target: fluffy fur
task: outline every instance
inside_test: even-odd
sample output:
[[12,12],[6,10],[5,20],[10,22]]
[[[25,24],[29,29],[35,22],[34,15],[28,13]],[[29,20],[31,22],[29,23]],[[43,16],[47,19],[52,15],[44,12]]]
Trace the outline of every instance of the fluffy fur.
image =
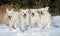
[[23,31],[27,29],[27,27],[29,24],[29,9],[20,9],[20,19],[21,27]]
[[44,7],[46,8],[42,8],[38,9],[38,10],[40,14],[41,19],[40,17],[41,20],[40,21],[42,25],[43,26],[47,28],[51,28],[52,21],[52,17],[48,10],[50,8],[48,7]]
[[36,24],[40,26],[41,26],[40,21],[39,13],[38,13],[36,9],[30,9],[30,16],[31,22],[30,22],[33,28]]
[[14,28],[16,28],[18,23],[18,12],[16,10],[16,12],[12,10],[14,9],[9,10],[8,8],[6,11],[7,19],[8,19],[8,23],[10,26],[10,28],[8,29],[12,30],[12,26],[14,26]]

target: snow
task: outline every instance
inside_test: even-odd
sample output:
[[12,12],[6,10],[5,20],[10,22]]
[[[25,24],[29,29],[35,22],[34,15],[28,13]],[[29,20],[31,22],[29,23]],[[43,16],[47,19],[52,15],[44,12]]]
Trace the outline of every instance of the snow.
[[0,25],[0,36],[60,36],[60,16],[53,16],[53,23],[52,27],[53,25],[52,29],[46,29],[48,28],[38,30],[40,29],[38,28],[31,28],[27,31],[23,32],[20,31],[18,27],[17,30],[13,29],[14,30],[10,32],[9,29],[9,25],[8,24],[4,24]]
[[55,16],[53,17],[54,21],[53,19],[54,22],[53,23],[55,27],[60,27],[60,16]]

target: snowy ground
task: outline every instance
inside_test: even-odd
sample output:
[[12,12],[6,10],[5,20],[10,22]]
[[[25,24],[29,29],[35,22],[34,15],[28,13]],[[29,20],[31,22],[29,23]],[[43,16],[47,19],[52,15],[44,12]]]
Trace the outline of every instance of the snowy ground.
[[24,32],[24,33],[19,30],[19,28],[17,28],[17,31],[13,29],[13,31],[11,33],[9,30],[9,26],[4,24],[0,25],[0,36],[60,36],[60,16],[54,16],[53,19],[53,27],[52,28],[54,29],[43,29],[39,30],[39,28],[32,28],[27,31]]

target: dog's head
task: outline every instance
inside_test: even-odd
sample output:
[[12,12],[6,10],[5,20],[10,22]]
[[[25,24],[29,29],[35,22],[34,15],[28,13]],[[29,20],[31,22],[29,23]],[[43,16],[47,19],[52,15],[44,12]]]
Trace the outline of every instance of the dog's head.
[[10,18],[11,20],[13,13],[13,9],[9,10],[9,9],[6,10],[6,14],[9,20]]
[[46,8],[41,8],[36,11],[41,15],[43,15],[49,13],[48,11],[49,7],[44,7]]
[[29,14],[29,9],[20,9],[20,13],[22,17],[23,16],[25,19]]
[[33,18],[35,15],[38,15],[37,10],[35,9],[30,9],[30,14]]

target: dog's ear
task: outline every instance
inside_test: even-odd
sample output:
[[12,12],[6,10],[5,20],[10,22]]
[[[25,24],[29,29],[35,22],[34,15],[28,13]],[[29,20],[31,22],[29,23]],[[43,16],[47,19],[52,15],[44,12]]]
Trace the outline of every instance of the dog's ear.
[[19,15],[21,15],[23,9],[19,9]]
[[37,9],[37,13],[40,14],[41,10],[40,12],[40,9]]
[[27,9],[25,10],[29,12],[29,9]]
[[22,9],[20,9],[19,11],[21,14]]
[[28,13],[30,13],[30,9],[27,9]]
[[38,14],[41,15],[40,11],[37,11]]
[[38,14],[40,14],[40,11],[37,11]]
[[13,11],[13,9],[10,10]]
[[10,10],[8,9],[5,11],[8,12]]
[[25,9],[28,10],[29,12],[29,9]]
[[50,7],[45,7],[46,10],[50,9],[48,8]]

